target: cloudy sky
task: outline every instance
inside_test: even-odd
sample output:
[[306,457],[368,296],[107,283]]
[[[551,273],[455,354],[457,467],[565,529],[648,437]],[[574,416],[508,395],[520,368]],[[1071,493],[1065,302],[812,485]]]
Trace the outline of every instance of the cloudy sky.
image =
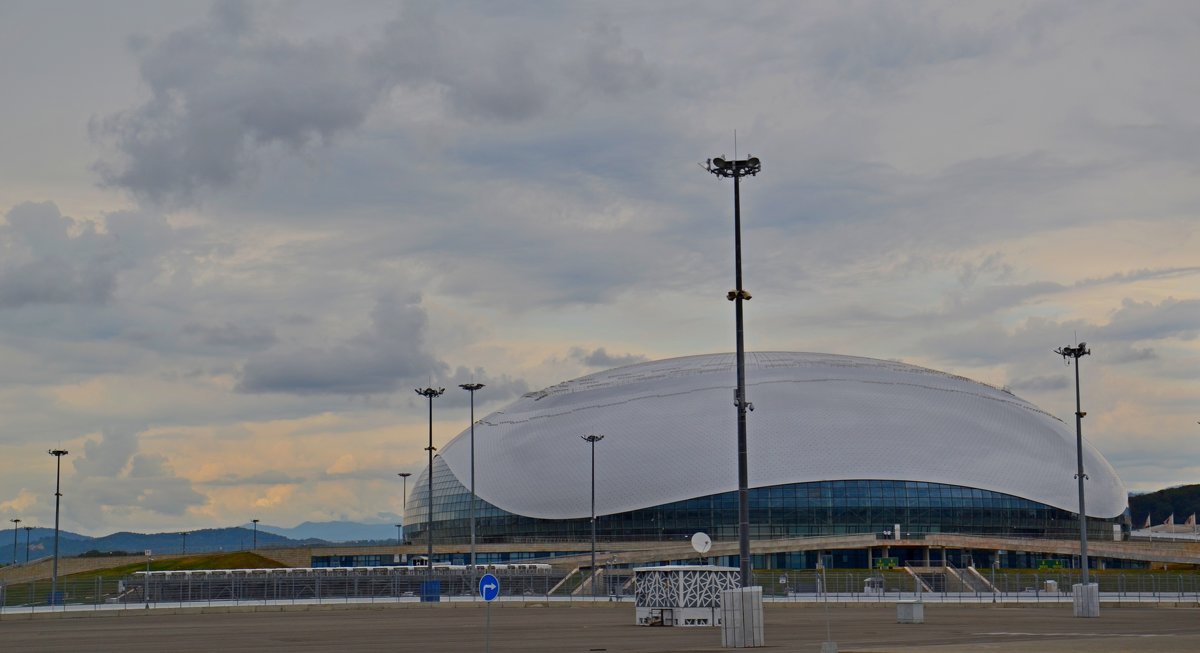
[[721,154],[754,154],[764,171],[742,186],[748,348],[842,353],[901,360],[1004,386],[1070,422],[1074,408],[1072,372],[1052,350],[1080,338],[1094,347],[1082,370],[1086,434],[1134,490],[1200,481],[1200,218],[1200,5],[1193,2],[674,2],[208,2],[0,0],[0,517],[52,525],[54,462],[45,450],[63,447],[63,528],[91,534],[336,519],[392,522],[401,511],[399,471],[420,472],[427,410],[413,388],[431,383],[451,388],[435,405],[435,445],[447,441],[469,422],[464,381],[483,382],[476,411],[494,411],[524,392],[631,361],[732,350],[732,190],[696,165]]

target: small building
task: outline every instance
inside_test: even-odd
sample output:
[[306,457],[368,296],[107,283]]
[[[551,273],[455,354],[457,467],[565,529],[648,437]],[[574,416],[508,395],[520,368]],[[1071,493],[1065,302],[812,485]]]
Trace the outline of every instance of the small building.
[[642,567],[633,569],[636,613],[636,624],[641,625],[684,626],[721,626],[721,591],[740,588],[740,572],[739,568],[705,565],[674,565],[670,566]]

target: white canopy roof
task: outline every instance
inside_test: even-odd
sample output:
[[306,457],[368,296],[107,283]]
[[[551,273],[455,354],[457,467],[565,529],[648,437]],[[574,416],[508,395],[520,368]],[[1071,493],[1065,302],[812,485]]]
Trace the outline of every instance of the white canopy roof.
[[[912,480],[967,486],[1018,496],[1077,513],[1074,431],[1055,417],[1005,391],[960,377],[897,362],[827,354],[764,352],[747,354],[747,397],[756,409],[748,415],[749,486],[847,479]],[[736,384],[734,354],[711,354],[637,364],[574,379],[527,395],[476,423],[476,492],[481,498],[506,511],[537,518],[576,518],[590,515],[590,446],[580,436],[599,433],[606,437],[596,444],[596,514],[613,514],[737,489],[736,413],[732,391]],[[1126,490],[1110,464],[1085,440],[1084,451],[1088,515],[1109,519],[1122,513],[1127,505]],[[444,446],[440,454],[450,470],[467,486],[470,478],[469,429]]]

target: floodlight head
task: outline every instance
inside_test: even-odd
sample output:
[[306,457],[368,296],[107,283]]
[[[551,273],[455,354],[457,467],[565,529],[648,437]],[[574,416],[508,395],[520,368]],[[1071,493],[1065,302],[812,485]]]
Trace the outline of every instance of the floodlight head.
[[445,392],[445,388],[436,388],[428,387],[423,389],[415,389],[415,392],[420,395],[430,399],[441,395]]
[[485,384],[479,383],[468,383],[464,384],[460,384],[460,388],[468,391],[473,392],[485,387]]
[[603,439],[605,435],[592,434],[581,436],[583,440],[593,444]]
[[407,478],[409,477],[413,474],[412,473],[404,472],[400,472],[402,473],[398,473],[398,477],[399,476],[403,478]]
[[60,449],[53,449],[48,451],[49,455],[60,457],[68,454],[68,451]]

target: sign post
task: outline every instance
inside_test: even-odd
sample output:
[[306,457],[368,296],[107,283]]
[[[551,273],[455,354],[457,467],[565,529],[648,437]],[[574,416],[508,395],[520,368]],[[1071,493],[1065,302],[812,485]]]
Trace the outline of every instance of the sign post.
[[490,603],[498,597],[500,589],[500,584],[496,576],[490,573],[486,573],[479,579],[478,593],[485,602],[485,653],[490,653]]

